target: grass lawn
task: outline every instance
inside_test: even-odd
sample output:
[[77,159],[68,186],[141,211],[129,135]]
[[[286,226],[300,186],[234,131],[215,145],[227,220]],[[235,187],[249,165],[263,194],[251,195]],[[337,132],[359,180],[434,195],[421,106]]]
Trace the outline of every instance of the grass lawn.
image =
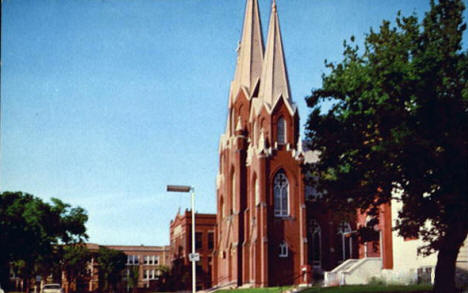
[[401,285],[353,285],[351,286],[334,287],[322,288],[313,288],[307,289],[301,292],[308,293],[322,292],[325,293],[342,293],[381,292],[393,293],[394,292],[404,292],[421,293],[432,292],[432,285],[407,285],[409,286]]
[[287,286],[283,287],[276,287],[258,288],[238,289],[229,289],[216,291],[216,293],[220,292],[225,293],[230,292],[249,293],[279,293],[284,292],[292,288],[290,287],[292,286]]
[[[372,292],[376,293],[378,292],[395,293],[399,292],[422,293],[428,293],[432,291],[432,286],[428,285],[413,285],[409,286],[397,285],[391,285],[387,286],[383,285],[356,285],[352,286],[332,287],[324,288],[314,287],[303,290],[301,293],[314,293],[318,292],[329,293],[361,293]],[[241,293],[281,293],[291,288],[289,287],[271,287],[267,288],[258,288],[244,289],[224,290],[216,291],[219,292],[233,292],[235,291]]]

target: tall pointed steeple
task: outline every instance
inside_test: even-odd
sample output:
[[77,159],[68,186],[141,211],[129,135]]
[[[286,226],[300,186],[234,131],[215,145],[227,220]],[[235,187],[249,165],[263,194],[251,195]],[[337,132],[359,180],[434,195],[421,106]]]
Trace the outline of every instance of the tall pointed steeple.
[[290,98],[290,91],[286,65],[284,57],[282,41],[276,4],[275,0],[273,0],[268,32],[264,61],[262,71],[259,97],[263,99],[263,101],[272,106],[281,95],[288,101]]
[[254,92],[256,84],[260,77],[262,68],[264,47],[263,42],[259,12],[257,0],[247,0],[242,35],[238,50],[238,54],[237,65],[232,87],[233,95],[237,93],[239,88],[243,87],[247,89],[250,95]]

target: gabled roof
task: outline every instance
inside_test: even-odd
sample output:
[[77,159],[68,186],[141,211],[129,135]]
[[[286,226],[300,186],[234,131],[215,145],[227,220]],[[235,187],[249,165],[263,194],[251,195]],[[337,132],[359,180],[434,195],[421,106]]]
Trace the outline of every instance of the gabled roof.
[[240,88],[244,88],[247,90],[248,94],[247,98],[251,98],[254,88],[260,77],[262,69],[264,47],[258,6],[257,0],[247,0],[241,41],[238,48],[238,56],[236,69],[231,91],[234,100]]
[[291,97],[287,72],[284,56],[282,41],[276,5],[276,2],[273,0],[266,47],[262,71],[259,96],[266,103],[272,106],[280,96],[283,96],[289,102]]

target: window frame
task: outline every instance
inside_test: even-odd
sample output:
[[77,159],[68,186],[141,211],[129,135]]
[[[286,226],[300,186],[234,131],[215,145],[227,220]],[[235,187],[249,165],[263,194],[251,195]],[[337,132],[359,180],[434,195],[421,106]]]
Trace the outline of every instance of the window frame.
[[279,246],[280,252],[278,256],[278,257],[283,258],[287,258],[289,254],[289,247],[287,242],[285,241],[283,241]]
[[[289,182],[288,178],[286,174],[283,170],[279,170],[275,175],[273,181],[273,186],[274,216],[278,218],[282,218],[290,216],[289,188]],[[280,182],[281,179],[284,179],[284,181]],[[286,207],[282,206],[286,203]],[[276,205],[279,204],[279,206]],[[278,194],[277,192],[278,189]]]
[[278,145],[283,145],[287,144],[287,124],[286,119],[282,116],[280,116],[277,121],[276,126],[276,141]]

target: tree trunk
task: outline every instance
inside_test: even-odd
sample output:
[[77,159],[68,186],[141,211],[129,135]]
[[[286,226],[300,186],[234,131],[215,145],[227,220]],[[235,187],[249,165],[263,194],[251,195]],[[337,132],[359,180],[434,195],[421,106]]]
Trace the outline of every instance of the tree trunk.
[[30,279],[29,274],[26,274],[24,279],[25,287],[25,291],[26,293],[30,293],[31,280]]
[[462,225],[457,223],[455,229],[450,229],[441,240],[441,244],[439,249],[437,262],[435,270],[435,276],[433,292],[438,293],[445,293],[456,292],[455,282],[456,262],[459,250],[463,243],[467,235],[467,231],[463,229]]
[[0,262],[0,287],[5,290],[5,292],[11,291],[10,290],[10,281],[9,276],[10,272],[9,263],[8,259],[1,259]]

